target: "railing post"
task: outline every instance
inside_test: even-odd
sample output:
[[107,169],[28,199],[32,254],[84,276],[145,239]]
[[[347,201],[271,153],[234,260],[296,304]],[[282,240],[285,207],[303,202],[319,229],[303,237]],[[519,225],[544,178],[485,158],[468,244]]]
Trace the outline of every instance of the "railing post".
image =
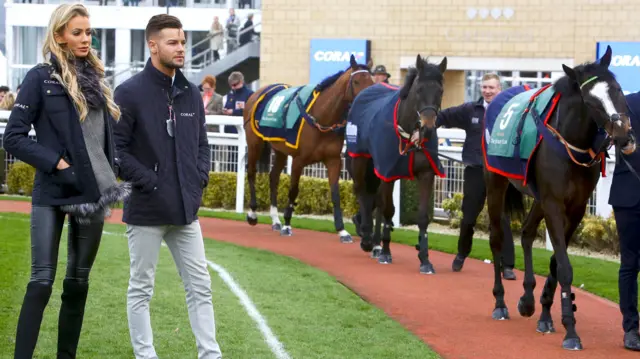
[[245,140],[244,129],[243,125],[236,125],[237,130],[238,134],[237,168],[236,195],[236,206],[235,211],[238,213],[242,213],[244,212],[245,172],[246,141]]

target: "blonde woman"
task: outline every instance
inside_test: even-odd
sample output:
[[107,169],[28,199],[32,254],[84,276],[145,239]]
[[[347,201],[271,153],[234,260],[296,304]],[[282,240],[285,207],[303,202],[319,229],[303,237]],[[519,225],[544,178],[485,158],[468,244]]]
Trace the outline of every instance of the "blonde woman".
[[[99,248],[105,216],[109,214],[110,205],[125,198],[130,190],[130,185],[117,183],[114,171],[114,146],[112,138],[112,122],[119,120],[120,112],[104,79],[104,67],[90,46],[92,31],[87,10],[82,4],[62,4],[51,15],[42,52],[47,62],[34,67],[26,74],[5,131],[4,146],[7,152],[36,168],[31,217],[31,245],[32,257],[31,274],[18,321],[14,358],[31,358],[38,338],[44,310],[49,300],[56,272],[58,249],[65,216],[69,214],[68,227],[68,260],[61,299],[58,327],[57,358],[75,358],[83,320],[90,271]],[[36,129],[37,142],[27,138],[31,125]]]

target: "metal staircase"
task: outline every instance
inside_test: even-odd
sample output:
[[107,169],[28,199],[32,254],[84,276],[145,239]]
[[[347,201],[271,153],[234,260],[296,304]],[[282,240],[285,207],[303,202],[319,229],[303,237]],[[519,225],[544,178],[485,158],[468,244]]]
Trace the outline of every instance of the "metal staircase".
[[[186,61],[182,71],[189,81],[199,85],[203,78],[207,75],[211,75],[217,78],[216,93],[225,94],[230,90],[227,80],[232,71],[239,71],[243,73],[246,85],[259,79],[260,36],[255,36],[250,42],[238,47],[240,35],[252,30],[261,23],[256,23],[252,27],[238,31],[237,37],[231,38],[225,35],[222,49],[218,51],[221,58],[214,62],[213,52],[208,44],[213,36],[209,35],[202,40],[184,49],[186,54],[190,53],[195,49],[206,47]],[[128,68],[116,71],[111,75],[106,77],[107,81],[114,87],[116,78],[121,81],[139,72],[144,68],[145,62],[132,62]],[[231,52],[227,52],[230,41],[234,48]]]

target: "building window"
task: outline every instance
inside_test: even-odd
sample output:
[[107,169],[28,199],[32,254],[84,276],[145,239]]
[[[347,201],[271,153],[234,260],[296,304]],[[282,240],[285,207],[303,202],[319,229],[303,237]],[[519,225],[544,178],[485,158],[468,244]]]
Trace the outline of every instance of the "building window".
[[501,71],[479,70],[465,71],[465,101],[477,101],[481,96],[481,84],[483,75],[490,72],[495,72],[500,76],[503,90],[513,87],[526,84],[533,88],[539,88],[553,82],[559,77],[563,75],[563,72],[525,71]]

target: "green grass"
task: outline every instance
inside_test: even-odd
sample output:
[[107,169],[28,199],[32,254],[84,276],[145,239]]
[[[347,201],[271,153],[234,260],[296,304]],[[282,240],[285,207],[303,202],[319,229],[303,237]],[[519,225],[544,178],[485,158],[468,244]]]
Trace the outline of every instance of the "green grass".
[[[619,264],[601,259],[569,255],[573,269],[573,285],[578,286],[585,284],[582,289],[615,302],[619,304],[618,281]],[[434,233],[429,233],[429,249],[452,254],[457,253],[457,236]],[[295,233],[296,228],[335,233],[333,221],[294,217],[291,224]],[[547,276],[549,272],[549,260],[552,252],[534,247],[533,251],[534,271],[538,275]],[[395,229],[392,233],[392,242],[412,246],[417,243],[417,231]],[[492,259],[492,256],[488,240],[476,239],[470,257],[481,260]],[[204,209],[199,212],[199,216],[241,221],[245,222],[245,214],[232,212],[213,211]],[[521,247],[516,246],[516,268],[524,271],[524,261]],[[270,216],[259,215],[259,223],[271,224]],[[345,229],[355,236],[355,226],[351,223],[345,223]],[[539,287],[545,283],[538,283]],[[518,280],[522,280],[521,276]]]
[[[430,348],[378,309],[367,303],[325,273],[293,259],[258,250],[206,239],[205,248],[208,259],[226,268],[241,287],[245,290],[292,358],[352,358],[359,357],[420,358],[439,358]],[[99,253],[91,273],[90,291],[78,354],[78,358],[131,358],[132,354],[127,324],[126,303],[129,257],[123,225],[107,224]],[[29,217],[23,214],[3,213],[0,218],[0,237],[4,243],[0,247],[0,279],[3,289],[0,294],[0,358],[12,358],[16,323],[30,270]],[[156,349],[161,358],[192,358],[196,356],[195,341],[190,329],[182,285],[168,249],[164,246],[160,253],[151,311]],[[215,272],[211,271],[217,335],[225,358],[274,358],[260,333],[235,296]],[[53,294],[45,313],[35,358],[54,358],[57,338],[57,316],[60,303],[61,285],[66,264],[66,229],[60,244],[58,268]]]

